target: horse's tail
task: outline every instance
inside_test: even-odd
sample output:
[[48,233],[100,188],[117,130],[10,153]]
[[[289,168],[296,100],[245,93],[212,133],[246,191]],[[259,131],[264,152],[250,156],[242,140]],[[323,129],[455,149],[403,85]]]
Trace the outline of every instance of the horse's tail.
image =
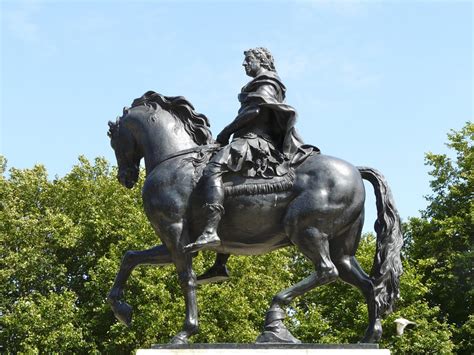
[[403,270],[401,262],[400,253],[403,242],[400,219],[389,187],[383,176],[377,170],[366,167],[357,167],[363,179],[367,180],[373,185],[376,197],[377,215],[377,219],[374,226],[377,236],[376,252],[371,273],[375,288],[375,297],[379,310],[380,315],[388,314],[392,312],[395,301],[399,298],[399,280]]

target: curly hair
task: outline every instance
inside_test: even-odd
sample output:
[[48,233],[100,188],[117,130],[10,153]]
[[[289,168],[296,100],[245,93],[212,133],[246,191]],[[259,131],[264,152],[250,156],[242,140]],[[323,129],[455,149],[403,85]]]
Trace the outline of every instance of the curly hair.
[[274,63],[274,59],[272,55],[269,50],[263,47],[258,47],[256,48],[250,49],[246,51],[244,51],[244,56],[252,55],[261,62],[261,67],[271,71],[276,71]]

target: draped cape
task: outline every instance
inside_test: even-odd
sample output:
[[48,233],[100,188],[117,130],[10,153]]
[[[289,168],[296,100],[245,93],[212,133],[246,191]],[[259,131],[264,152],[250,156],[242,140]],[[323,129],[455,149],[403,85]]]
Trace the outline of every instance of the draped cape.
[[271,125],[271,134],[262,134],[255,128],[259,123],[259,117],[254,118],[254,123],[235,133],[233,141],[227,145],[214,157],[213,162],[224,165],[229,171],[240,172],[243,176],[270,178],[274,176],[286,175],[290,167],[300,163],[313,153],[320,153],[318,148],[304,144],[294,127],[297,115],[296,110],[291,106],[284,103],[286,89],[281,80],[275,72],[268,71],[256,77],[243,87],[238,97],[241,104],[239,116],[248,110],[254,110],[258,107],[259,115],[265,115],[271,119],[264,122]]

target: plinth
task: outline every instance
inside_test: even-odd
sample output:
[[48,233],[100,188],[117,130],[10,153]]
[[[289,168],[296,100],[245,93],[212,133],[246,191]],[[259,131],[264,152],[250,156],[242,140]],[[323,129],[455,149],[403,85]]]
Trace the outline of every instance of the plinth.
[[390,355],[389,349],[379,349],[377,344],[252,344],[230,343],[217,343],[215,344],[193,344],[175,345],[169,344],[153,345],[151,349],[139,349],[136,355]]

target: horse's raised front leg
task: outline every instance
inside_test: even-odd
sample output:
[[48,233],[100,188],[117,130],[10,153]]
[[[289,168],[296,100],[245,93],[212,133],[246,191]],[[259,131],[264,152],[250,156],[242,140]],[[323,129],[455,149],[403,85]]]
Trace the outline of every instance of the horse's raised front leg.
[[306,257],[312,261],[315,267],[315,271],[309,276],[292,286],[280,292],[273,298],[271,306],[266,315],[264,332],[257,338],[257,343],[279,342],[286,343],[301,343],[288,330],[282,321],[286,318],[286,314],[282,307],[288,305],[298,296],[302,295],[315,287],[329,283],[336,280],[338,276],[338,272],[330,258],[328,238],[325,234],[320,232],[317,228],[311,227],[295,233],[291,239],[293,242]]
[[123,292],[126,282],[134,268],[141,264],[163,265],[172,263],[171,255],[168,249],[164,245],[160,245],[153,248],[141,251],[128,251],[124,254],[119,271],[116,276],[114,283],[107,297],[107,301],[111,306],[116,318],[129,327],[132,317],[132,307],[122,300],[123,296]]

